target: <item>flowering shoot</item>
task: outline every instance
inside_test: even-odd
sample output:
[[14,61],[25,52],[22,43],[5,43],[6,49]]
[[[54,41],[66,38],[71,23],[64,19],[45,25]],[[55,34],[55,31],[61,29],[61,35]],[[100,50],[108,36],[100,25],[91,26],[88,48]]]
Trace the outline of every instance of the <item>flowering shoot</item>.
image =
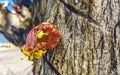
[[27,56],[28,56],[30,60],[33,60],[35,58],[39,58],[43,55],[41,54],[45,54],[47,51],[47,49],[51,49],[55,48],[58,43],[59,43],[60,37],[60,33],[59,32],[53,24],[47,23],[43,23],[39,25],[38,25],[31,30],[28,34],[26,40],[26,44],[21,48],[23,53]]

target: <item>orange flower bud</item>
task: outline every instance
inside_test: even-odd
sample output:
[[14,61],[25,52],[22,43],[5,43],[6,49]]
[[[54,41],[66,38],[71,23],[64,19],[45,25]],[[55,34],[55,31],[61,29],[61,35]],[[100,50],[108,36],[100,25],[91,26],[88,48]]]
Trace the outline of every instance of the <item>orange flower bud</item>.
[[[41,30],[47,34],[48,34],[48,39],[46,41],[42,41],[38,39],[38,43],[40,43],[44,48],[49,49],[55,48],[55,46],[59,43],[60,37],[60,33],[53,24],[47,23],[43,23],[35,27],[35,29],[40,30]],[[44,38],[44,37],[43,36],[43,38]]]
[[[26,43],[28,46],[28,47],[32,49],[35,48],[38,43],[43,47],[47,49],[51,49],[55,47],[59,42],[60,38],[60,33],[53,24],[45,23],[41,23],[43,24],[40,24],[33,28],[28,34],[28,35],[26,39]],[[43,36],[43,37],[39,39],[38,35],[39,33],[39,32],[43,34],[46,34],[44,35]],[[43,32],[40,32],[41,31]]]

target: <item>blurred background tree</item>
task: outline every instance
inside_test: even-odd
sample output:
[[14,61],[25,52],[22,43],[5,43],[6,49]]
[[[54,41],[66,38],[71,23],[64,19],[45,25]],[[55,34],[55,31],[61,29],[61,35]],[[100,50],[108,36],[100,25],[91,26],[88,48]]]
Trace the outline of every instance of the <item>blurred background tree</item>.
[[[46,55],[44,56],[47,60],[47,64],[45,59],[44,61],[43,59],[35,60],[35,66],[34,71],[35,75],[56,75],[55,71],[57,70],[61,75],[119,75],[120,73],[120,20],[120,4],[119,0],[35,0],[34,4],[31,4],[28,8],[24,7],[21,8],[23,12],[15,14],[14,15],[3,11],[0,12],[0,32],[3,33],[8,40],[17,46],[21,47],[25,42],[25,40],[26,36],[30,29],[34,27],[36,25],[43,22],[49,22],[55,24],[58,29],[61,33],[61,40],[59,45],[52,51],[48,51]],[[52,67],[49,66],[51,65]]]

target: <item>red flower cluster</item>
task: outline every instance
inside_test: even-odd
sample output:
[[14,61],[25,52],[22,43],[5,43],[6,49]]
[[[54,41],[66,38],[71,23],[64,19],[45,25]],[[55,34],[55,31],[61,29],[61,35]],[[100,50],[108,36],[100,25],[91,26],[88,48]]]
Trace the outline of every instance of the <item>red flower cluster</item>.
[[[44,53],[45,53],[45,52],[47,49],[51,49],[55,48],[58,43],[59,43],[60,37],[60,33],[53,24],[47,23],[43,23],[39,25],[38,25],[31,30],[28,34],[26,39],[26,43],[22,48],[23,53],[28,56],[32,59],[33,58],[38,58]],[[41,52],[38,50],[42,50],[43,52],[43,53],[39,53]],[[37,55],[36,53],[37,51]]]

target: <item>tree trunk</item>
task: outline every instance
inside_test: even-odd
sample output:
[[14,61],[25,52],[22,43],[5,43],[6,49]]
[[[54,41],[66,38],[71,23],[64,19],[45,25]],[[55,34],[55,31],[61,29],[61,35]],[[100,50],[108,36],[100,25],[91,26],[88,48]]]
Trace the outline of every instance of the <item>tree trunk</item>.
[[[44,0],[39,3],[39,7],[41,18],[40,17],[41,21],[46,21],[55,24],[61,33],[61,41],[59,45],[52,51],[52,50],[48,52],[45,56],[61,75],[115,75],[120,74],[120,64],[119,60],[120,52],[120,13],[119,4],[118,0],[98,0],[100,1],[92,0],[81,0],[83,1],[77,0],[65,0],[65,3],[63,3],[59,0]],[[55,73],[54,69],[50,68],[48,63],[44,62],[43,64],[43,60],[39,62],[39,66],[40,67],[36,66],[37,69],[36,74],[38,70],[40,74],[41,75],[54,75]],[[71,12],[67,11],[66,8],[70,9]],[[69,7],[66,7],[68,3]]]
[[34,13],[32,21],[34,25],[35,24],[36,24],[44,22],[49,22],[55,24],[61,34],[61,40],[59,45],[53,50],[48,51],[47,54],[44,55],[42,59],[36,60],[35,61],[35,66],[34,71],[35,69],[35,75],[54,75],[58,74],[58,72],[62,75],[119,75],[120,73],[120,57],[119,59],[120,53],[120,4],[119,0],[38,0],[40,1],[35,1],[33,8],[34,8],[32,13]]

